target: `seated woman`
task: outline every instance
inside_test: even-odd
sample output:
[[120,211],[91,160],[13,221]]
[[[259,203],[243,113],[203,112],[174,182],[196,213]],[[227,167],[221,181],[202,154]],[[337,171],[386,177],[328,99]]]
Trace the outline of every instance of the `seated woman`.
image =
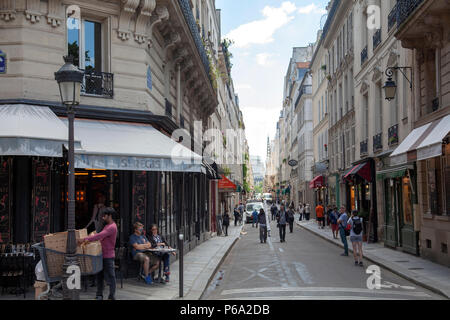
[[[151,230],[149,237],[149,240],[151,244],[153,249],[155,248],[167,246],[170,250],[171,248],[166,241],[163,236],[159,234],[159,231],[157,225],[152,225]],[[170,270],[170,257],[169,253],[161,253],[159,255],[164,264],[164,274],[166,278],[165,282],[169,282]],[[177,254],[174,252],[171,253],[175,256]]]

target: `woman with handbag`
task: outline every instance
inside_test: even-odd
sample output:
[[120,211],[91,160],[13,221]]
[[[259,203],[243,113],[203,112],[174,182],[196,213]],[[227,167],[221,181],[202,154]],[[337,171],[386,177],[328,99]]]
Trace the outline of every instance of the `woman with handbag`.
[[[159,234],[158,226],[154,224],[154,225],[151,226],[149,240],[153,249],[155,248],[162,247],[167,247],[170,249],[172,249],[162,235]],[[166,276],[165,282],[169,282],[170,270],[170,257],[169,253],[158,253],[156,254],[160,257],[164,264],[164,272],[165,278]],[[172,255],[176,256],[176,253],[172,251]]]

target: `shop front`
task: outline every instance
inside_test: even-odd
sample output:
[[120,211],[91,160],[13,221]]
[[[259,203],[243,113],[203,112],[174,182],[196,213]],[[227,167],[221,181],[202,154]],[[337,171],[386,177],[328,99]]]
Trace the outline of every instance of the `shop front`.
[[368,239],[372,242],[378,242],[377,226],[378,224],[377,214],[376,191],[376,186],[374,164],[373,158],[355,165],[345,173],[342,180],[345,181],[346,186],[347,208],[348,211],[357,210],[359,214],[364,220],[364,233],[369,236]]
[[320,203],[325,206],[328,205],[326,198],[326,186],[324,176],[320,175],[321,176],[317,176],[309,183],[309,188],[314,190],[314,207],[315,207]]

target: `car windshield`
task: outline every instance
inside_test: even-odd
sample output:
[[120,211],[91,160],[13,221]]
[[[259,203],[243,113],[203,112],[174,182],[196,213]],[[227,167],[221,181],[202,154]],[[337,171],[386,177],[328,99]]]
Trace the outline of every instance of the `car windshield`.
[[255,204],[248,204],[246,208],[246,211],[252,211],[256,209],[257,210],[261,209],[262,207],[262,205],[257,203],[253,203]]

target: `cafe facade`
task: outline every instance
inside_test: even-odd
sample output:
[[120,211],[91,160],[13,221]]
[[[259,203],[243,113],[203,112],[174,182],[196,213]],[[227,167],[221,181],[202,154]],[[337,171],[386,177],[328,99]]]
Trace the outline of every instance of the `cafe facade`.
[[[186,252],[210,237],[218,199],[217,172],[202,158],[201,140],[202,132],[207,129],[203,124],[198,133],[194,123],[201,120],[204,125],[217,106],[217,96],[210,77],[208,61],[194,17],[195,11],[189,1],[138,1],[93,1],[89,3],[56,1],[7,2],[0,10],[0,37],[4,39],[0,48],[6,59],[5,71],[0,78],[0,241],[16,243],[40,242],[45,234],[67,230],[67,111],[61,104],[54,74],[63,64],[62,55],[75,55],[75,64],[84,71],[81,102],[75,109],[76,228],[84,228],[90,221],[94,206],[103,195],[106,200],[104,204],[117,209],[118,243],[125,246],[136,222],[142,222],[148,232],[151,224],[157,224],[172,246],[176,246],[178,233],[184,233]],[[212,34],[217,35],[217,26],[211,25]],[[20,43],[15,42],[18,37],[24,40]]]

